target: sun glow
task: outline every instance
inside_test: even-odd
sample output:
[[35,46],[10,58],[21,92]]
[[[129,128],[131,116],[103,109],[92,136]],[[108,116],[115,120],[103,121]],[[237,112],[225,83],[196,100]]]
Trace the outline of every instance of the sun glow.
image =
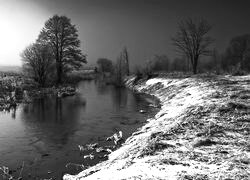
[[[8,19],[3,19],[1,16],[0,19],[0,64],[12,64],[21,58],[19,56],[21,52],[23,47],[22,46],[22,33],[19,31],[17,30],[19,29],[12,21],[8,21]],[[19,63],[20,64],[15,64],[17,65],[21,64]]]
[[0,0],[0,65],[21,65],[21,59],[20,55],[27,46],[35,41],[39,33],[39,32],[43,25],[45,20],[49,17],[41,10],[39,6],[35,6],[33,2],[29,0],[25,1],[13,0]]

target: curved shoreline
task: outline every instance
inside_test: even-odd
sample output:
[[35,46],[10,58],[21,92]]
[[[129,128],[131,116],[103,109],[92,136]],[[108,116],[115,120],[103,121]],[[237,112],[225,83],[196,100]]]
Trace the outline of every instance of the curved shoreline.
[[[160,99],[162,106],[160,111],[142,127],[129,138],[126,141],[119,149],[111,153],[108,160],[83,171],[77,175],[65,175],[63,180],[98,179],[131,179],[135,178],[146,179],[178,179],[197,178],[210,179],[231,177],[235,177],[239,175],[244,179],[250,177],[249,168],[245,162],[250,162],[250,137],[244,134],[244,131],[231,134],[231,128],[232,124],[225,121],[233,114],[238,115],[231,108],[232,101],[228,98],[234,93],[239,94],[250,89],[249,84],[250,76],[238,77],[199,77],[195,76],[187,78],[155,78],[144,81],[140,81],[138,85],[133,85],[134,78],[128,79],[126,83],[128,87],[140,92],[148,93],[155,96]],[[247,116],[237,115],[241,118],[248,118],[249,114],[249,108],[243,99],[240,103]],[[240,165],[247,171],[243,171],[233,159],[238,158],[245,159]],[[239,138],[244,142],[240,147],[236,146]],[[224,157],[220,152],[227,152],[228,157]],[[233,126],[240,126],[243,124],[233,122]],[[223,108],[229,108],[224,113]],[[228,129],[223,127],[228,123]],[[234,166],[233,172],[229,167]],[[230,140],[229,136],[236,137]],[[236,106],[238,101],[233,101]],[[226,135],[222,137],[221,132]]]

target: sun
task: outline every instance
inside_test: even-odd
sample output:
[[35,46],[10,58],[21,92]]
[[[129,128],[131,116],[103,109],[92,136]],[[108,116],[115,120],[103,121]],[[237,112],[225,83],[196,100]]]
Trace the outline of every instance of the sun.
[[0,17],[0,64],[12,64],[13,62],[17,62],[20,57],[20,52],[23,47],[22,46],[22,38],[23,38],[20,32],[19,31],[20,27],[19,29],[16,24],[12,21],[9,21],[8,19]]

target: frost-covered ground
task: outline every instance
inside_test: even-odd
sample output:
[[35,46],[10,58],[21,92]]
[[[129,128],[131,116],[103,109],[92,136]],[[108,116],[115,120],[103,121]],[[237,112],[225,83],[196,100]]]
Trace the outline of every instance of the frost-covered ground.
[[63,180],[98,179],[102,179],[106,180],[111,179],[117,180],[124,179],[189,179],[201,179],[199,180],[214,179],[218,180],[225,179],[229,180],[240,179],[250,180],[250,76],[233,77],[231,76],[222,76],[204,77],[194,76],[187,78],[178,78],[160,77],[147,80],[140,80],[135,85],[134,80],[136,78],[131,78],[127,81],[127,85],[137,91],[154,95],[159,98],[162,104],[161,109],[153,119],[149,119],[147,123],[130,137],[126,141],[121,148],[111,153],[108,160],[83,171],[75,176],[65,175]]

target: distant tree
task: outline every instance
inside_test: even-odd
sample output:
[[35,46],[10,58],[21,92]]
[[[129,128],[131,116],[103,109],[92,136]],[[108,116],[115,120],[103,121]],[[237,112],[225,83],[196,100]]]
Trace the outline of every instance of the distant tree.
[[29,46],[22,52],[21,57],[22,59],[24,72],[42,87],[44,87],[49,79],[49,77],[53,71],[53,58],[51,50],[49,46],[44,44],[34,43]]
[[130,72],[129,71],[129,64],[128,53],[126,47],[125,47],[117,59],[115,67],[115,79],[116,79],[115,81],[117,86],[123,86],[123,79],[127,74],[128,76]]
[[113,64],[111,60],[104,58],[99,58],[97,61],[98,68],[100,72],[111,72],[109,73],[113,72]]
[[221,58],[222,60],[221,55],[215,48],[212,53],[212,58],[211,56],[212,63],[210,64],[213,64],[213,69],[218,75],[220,73],[221,69]]
[[40,33],[37,41],[49,44],[52,50],[53,54],[53,56],[56,62],[57,80],[57,84],[60,84],[62,81],[62,76],[65,72],[79,68],[84,63],[86,63],[86,56],[81,53],[80,46],[80,41],[78,38],[78,32],[76,28],[76,26],[71,24],[71,20],[67,17],[66,16],[62,16],[54,15],[54,16],[50,18],[45,22],[45,26],[43,28]]
[[123,50],[122,55],[124,60],[126,72],[127,77],[130,73],[129,66],[129,58],[127,49],[126,46]]
[[211,30],[211,26],[207,21],[202,19],[198,21],[189,18],[179,23],[178,31],[174,38],[172,38],[173,44],[177,49],[176,50],[187,56],[186,57],[190,60],[192,66],[193,72],[195,75],[197,72],[197,68],[199,57],[202,55],[209,55],[212,53],[211,52],[208,48],[208,47],[213,41],[211,37],[207,36],[207,33]]
[[239,36],[232,38],[232,40],[230,42],[229,47],[227,48],[222,61],[223,67],[224,69],[229,70],[231,67],[238,66],[239,69],[250,71],[250,34],[247,34]]
[[151,60],[147,63],[148,69],[150,69],[151,72],[164,71],[168,71],[170,67],[170,59],[165,55],[155,55],[152,60]]
[[181,58],[176,58],[172,61],[171,66],[171,70],[174,71],[185,71],[187,67],[186,68],[186,64],[185,59]]
[[123,66],[124,68],[124,63],[123,58],[121,53],[120,55],[117,59],[115,69],[115,82],[116,86],[123,86],[123,78],[125,73],[123,72],[125,72]]

